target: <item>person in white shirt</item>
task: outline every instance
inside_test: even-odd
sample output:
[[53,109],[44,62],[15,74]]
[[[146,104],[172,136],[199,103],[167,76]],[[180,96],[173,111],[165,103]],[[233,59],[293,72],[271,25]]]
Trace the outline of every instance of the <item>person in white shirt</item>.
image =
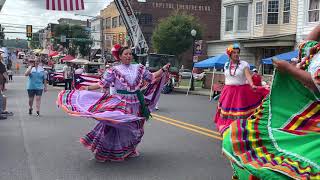
[[242,119],[246,119],[253,113],[255,108],[261,103],[264,97],[260,92],[256,91],[256,87],[253,83],[249,68],[250,68],[249,64],[246,61],[240,60],[240,46],[235,43],[227,48],[227,52],[226,52],[229,57],[229,62],[226,63],[224,67],[225,85],[221,93],[214,121],[219,132],[223,134],[224,132],[234,120]]
[[9,81],[13,81],[13,72],[10,68],[8,71],[7,69],[8,78],[9,76]]
[[65,83],[65,90],[71,90],[72,88],[72,84],[73,76],[71,64],[70,62],[67,62],[65,66],[63,68],[63,72]]

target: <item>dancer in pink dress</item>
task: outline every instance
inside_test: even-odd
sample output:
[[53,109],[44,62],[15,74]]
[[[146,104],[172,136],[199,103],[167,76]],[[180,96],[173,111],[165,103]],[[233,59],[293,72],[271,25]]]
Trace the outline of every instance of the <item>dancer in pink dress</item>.
[[227,48],[227,53],[229,57],[230,61],[225,64],[224,69],[225,81],[225,85],[221,93],[214,121],[218,130],[222,134],[226,130],[233,121],[240,119],[247,119],[262,102],[263,98],[269,93],[262,88],[257,88],[253,83],[251,73],[250,75],[249,65],[246,61],[240,60],[239,56],[240,54],[240,49],[239,45],[235,43]]
[[[166,65],[158,71],[154,73],[149,72],[146,67],[140,64],[131,64],[132,58],[132,53],[130,47],[121,47],[118,52],[121,64],[108,69],[103,76],[100,82],[91,86],[83,87],[81,91],[74,90],[72,91],[63,91],[59,94],[57,102],[60,107],[71,115],[76,116],[87,117],[97,119],[98,123],[92,131],[80,139],[80,142],[86,147],[91,150],[98,161],[122,161],[129,157],[134,157],[139,155],[136,149],[144,133],[144,122],[149,119],[151,110],[153,111],[160,95],[160,91],[164,83],[165,78],[160,78],[165,76],[170,64]],[[107,88],[113,84],[117,94],[112,95],[93,91],[102,88]],[[148,83],[147,88],[144,89],[146,82]]]

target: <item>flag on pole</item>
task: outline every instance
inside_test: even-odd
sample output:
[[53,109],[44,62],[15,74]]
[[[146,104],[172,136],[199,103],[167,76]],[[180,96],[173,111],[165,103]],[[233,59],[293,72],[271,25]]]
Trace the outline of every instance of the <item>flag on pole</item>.
[[48,10],[65,11],[71,11],[80,10],[84,10],[84,0],[46,0],[46,9]]
[[75,89],[79,89],[82,86],[88,86],[93,85],[99,82],[100,81],[100,77],[99,76],[89,75],[75,74],[74,77],[74,85]]

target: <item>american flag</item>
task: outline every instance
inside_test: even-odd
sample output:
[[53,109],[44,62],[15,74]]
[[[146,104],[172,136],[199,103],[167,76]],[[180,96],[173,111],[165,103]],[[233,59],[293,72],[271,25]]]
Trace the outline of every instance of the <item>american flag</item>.
[[74,85],[75,89],[79,89],[82,86],[88,86],[93,85],[99,82],[100,80],[100,76],[89,75],[75,74],[74,77]]
[[49,10],[66,11],[83,10],[84,10],[84,0],[46,0],[46,9]]

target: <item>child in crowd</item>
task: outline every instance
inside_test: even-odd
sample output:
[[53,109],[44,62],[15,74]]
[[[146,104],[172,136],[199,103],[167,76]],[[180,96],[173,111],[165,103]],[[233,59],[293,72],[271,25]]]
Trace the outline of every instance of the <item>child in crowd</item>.
[[13,81],[13,71],[10,69],[8,70],[7,71],[9,81]]

